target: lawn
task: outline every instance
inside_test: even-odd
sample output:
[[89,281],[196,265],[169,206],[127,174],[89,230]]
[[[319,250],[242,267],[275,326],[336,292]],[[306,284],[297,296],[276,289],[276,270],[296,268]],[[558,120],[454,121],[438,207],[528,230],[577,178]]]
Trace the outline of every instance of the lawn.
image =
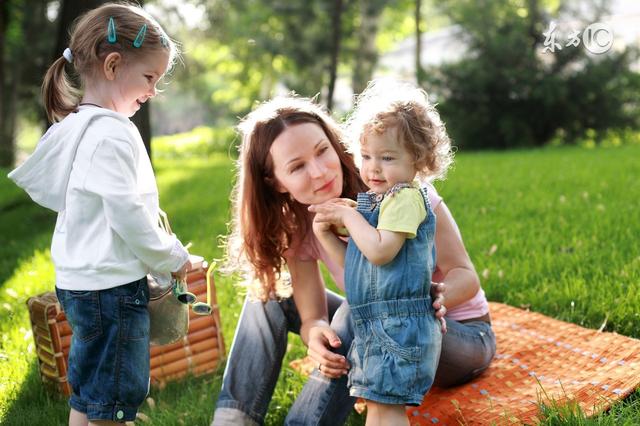
[[[458,222],[489,299],[523,307],[591,328],[600,328],[640,339],[640,251],[637,239],[640,234],[640,145],[603,149],[564,148],[459,154],[447,180],[437,185]],[[25,303],[26,297],[53,289],[53,270],[48,247],[55,220],[55,214],[35,205],[5,177],[7,170],[0,170],[0,236],[0,331],[0,423],[10,425],[45,425],[66,423],[67,409],[65,400],[46,393],[40,384],[34,347]],[[161,203],[171,218],[174,231],[185,241],[193,242],[192,251],[209,259],[221,256],[218,238],[226,233],[232,175],[232,160],[225,155],[216,154],[204,159],[157,159],[155,164],[161,195]],[[141,408],[154,425],[208,425],[221,380],[220,372],[212,376],[188,379],[151,392],[156,408],[145,405]],[[636,424],[640,414],[640,393],[637,392],[610,412],[589,420],[553,407],[546,409],[546,424]],[[267,424],[280,425],[304,379],[287,366],[283,370],[267,419]],[[218,297],[227,349],[231,343],[241,304],[241,298],[231,279],[217,276]],[[287,361],[302,356],[305,350],[297,336],[292,336]],[[351,415],[350,424],[362,424],[362,417]]]

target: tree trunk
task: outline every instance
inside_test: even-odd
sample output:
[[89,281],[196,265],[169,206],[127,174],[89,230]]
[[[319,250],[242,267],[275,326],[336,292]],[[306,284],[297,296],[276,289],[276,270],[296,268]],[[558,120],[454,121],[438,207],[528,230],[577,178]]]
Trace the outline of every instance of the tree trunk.
[[[58,19],[58,32],[55,49],[52,57],[54,60],[60,57],[63,51],[68,45],[70,37],[70,33],[71,27],[76,18],[85,12],[106,3],[106,0],[63,0],[61,4]],[[105,29],[107,25],[105,22]]]
[[[139,130],[148,155],[152,162],[151,142],[152,134],[151,127],[150,112],[151,106],[149,101],[146,101],[141,107],[138,111],[132,118],[133,123],[136,125]],[[138,3],[140,6],[144,6],[144,0],[139,0]]]
[[540,19],[540,12],[538,4],[538,0],[528,0],[529,16],[529,34],[531,41],[531,47],[533,51],[537,50],[539,45],[543,44],[544,38],[541,32],[537,26]]
[[152,136],[150,120],[150,109],[151,107],[149,102],[145,102],[138,111],[132,118],[133,123],[136,125],[139,130],[146,149],[150,159],[151,159],[151,138]]
[[355,62],[352,77],[352,88],[355,93],[361,93],[366,87],[373,75],[373,71],[377,62],[378,55],[375,42],[379,24],[379,18],[381,13],[385,6],[385,2],[378,0],[359,0],[361,22],[357,30],[357,46],[355,54]]
[[8,114],[9,110],[7,91],[9,84],[7,84],[5,70],[5,52],[6,30],[8,25],[9,13],[9,1],[2,1],[0,4],[0,167],[9,167],[13,166],[15,154],[14,141],[13,135],[10,135],[8,131]]
[[422,31],[421,25],[422,21],[421,7],[422,1],[420,0],[415,0],[415,18],[416,40],[415,60],[416,78],[417,85],[421,87],[424,80],[424,70],[422,66],[422,45],[421,41]]
[[343,4],[342,0],[334,0],[334,6],[332,16],[332,46],[330,68],[330,75],[327,99],[327,107],[330,111],[333,106],[333,99],[336,81],[337,79],[337,70],[339,59],[341,36],[342,28],[341,21],[343,9]]

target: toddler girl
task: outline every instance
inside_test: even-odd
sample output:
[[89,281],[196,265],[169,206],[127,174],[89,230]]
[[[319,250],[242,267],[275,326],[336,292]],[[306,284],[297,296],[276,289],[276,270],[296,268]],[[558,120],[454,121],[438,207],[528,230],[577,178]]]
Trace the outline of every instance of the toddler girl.
[[[39,204],[58,212],[51,249],[56,275],[56,293],[73,331],[69,359],[68,380],[73,390],[70,400],[69,425],[124,423],[135,419],[137,410],[147,395],[149,384],[149,327],[147,274],[152,271],[184,277],[189,266],[188,252],[175,236],[164,233],[158,226],[158,192],[153,171],[139,132],[130,119],[144,102],[156,95],[156,86],[176,57],[176,46],[156,21],[139,7],[125,4],[107,4],[83,14],[71,34],[70,45],[50,67],[44,78],[43,95],[46,112],[53,124],[42,138],[33,154],[9,176]],[[71,70],[82,86],[74,87]]]
[[[405,404],[418,406],[432,385],[439,357],[442,336],[439,323],[434,315],[430,294],[431,277],[435,266],[434,236],[436,219],[430,205],[426,187],[421,186],[416,178],[431,178],[443,175],[452,160],[450,141],[435,109],[429,104],[424,91],[399,83],[379,81],[370,84],[360,97],[348,126],[354,143],[359,145],[360,175],[370,191],[358,194],[356,211],[343,199],[334,200],[309,208],[315,212],[314,231],[325,248],[335,260],[345,266],[345,287],[355,330],[355,338],[348,355],[351,366],[349,377],[350,394],[367,400],[367,424],[409,424],[404,409]],[[332,232],[332,226],[345,227],[350,237],[347,246]]]

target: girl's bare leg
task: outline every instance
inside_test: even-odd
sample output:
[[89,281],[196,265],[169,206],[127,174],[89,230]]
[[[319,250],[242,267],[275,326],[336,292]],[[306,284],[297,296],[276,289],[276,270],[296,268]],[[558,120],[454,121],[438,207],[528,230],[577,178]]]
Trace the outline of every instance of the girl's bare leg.
[[367,400],[367,411],[366,426],[409,426],[409,422],[406,413],[404,404],[383,404]]
[[86,414],[80,412],[72,408],[70,409],[69,420],[69,426],[88,426],[88,422]]

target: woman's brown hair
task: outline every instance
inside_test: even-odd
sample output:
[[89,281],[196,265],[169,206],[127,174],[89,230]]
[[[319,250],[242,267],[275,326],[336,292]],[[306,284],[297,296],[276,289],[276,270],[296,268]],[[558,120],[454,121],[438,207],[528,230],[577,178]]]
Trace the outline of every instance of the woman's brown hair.
[[[95,76],[105,59],[112,52],[119,52],[126,61],[144,59],[145,55],[160,51],[164,51],[169,54],[169,64],[173,64],[178,53],[176,43],[170,39],[154,18],[137,5],[124,3],[108,3],[85,13],[76,20],[72,28],[69,46],[72,57],[70,63],[63,55],[53,62],[45,75],[42,87],[43,104],[50,122],[59,121],[77,109],[82,95],[82,89],[88,80]],[[138,47],[134,46],[134,41],[145,24],[146,30],[142,44]],[[109,22],[113,22],[115,40],[109,40]]]
[[290,195],[277,191],[270,150],[275,139],[287,128],[304,123],[314,123],[321,127],[341,161],[343,176],[342,196],[352,198],[359,192],[366,189],[360,178],[352,157],[346,150],[342,131],[336,122],[318,105],[308,99],[290,96],[276,98],[262,104],[242,120],[238,127],[242,138],[237,166],[237,179],[233,192],[233,216],[230,235],[226,243],[226,256],[224,270],[230,273],[240,273],[251,297],[265,301],[269,298],[280,294],[278,284],[281,280],[285,251],[302,240],[310,228],[310,216],[306,206],[293,199]]

